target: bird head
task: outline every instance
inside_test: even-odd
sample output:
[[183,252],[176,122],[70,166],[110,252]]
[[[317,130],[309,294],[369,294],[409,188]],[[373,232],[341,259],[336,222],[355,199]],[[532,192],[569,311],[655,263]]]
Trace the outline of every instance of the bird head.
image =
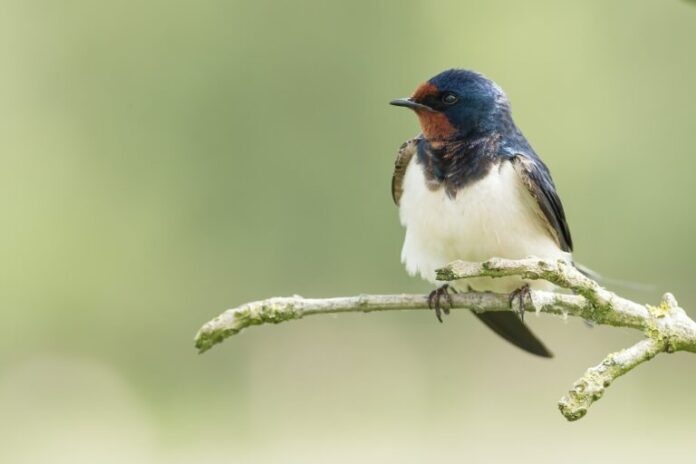
[[452,140],[466,137],[474,133],[494,130],[501,122],[509,120],[509,105],[506,95],[497,84],[476,72],[459,69],[451,69],[437,75],[419,86],[411,97],[391,101],[390,104],[409,108],[416,112],[424,135],[428,140],[439,141]]

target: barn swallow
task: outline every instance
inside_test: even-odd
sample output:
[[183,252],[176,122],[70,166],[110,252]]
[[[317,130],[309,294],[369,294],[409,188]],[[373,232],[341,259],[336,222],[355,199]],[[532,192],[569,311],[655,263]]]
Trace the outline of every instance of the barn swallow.
[[[411,97],[391,101],[392,105],[409,108],[417,114],[422,133],[402,146],[396,161],[392,184],[392,196],[400,211],[400,221],[406,229],[401,258],[409,275],[418,275],[436,285],[443,284],[435,279],[435,270],[455,260],[482,262],[492,257],[519,259],[531,256],[549,260],[561,259],[571,263],[572,241],[564,210],[549,171],[513,121],[507,96],[497,84],[477,72],[452,68],[441,73],[419,86]],[[441,311],[448,313],[451,306],[450,290],[492,291],[509,293],[521,304],[530,287],[538,289],[553,289],[552,285],[543,281],[526,281],[519,277],[475,278],[440,286],[430,294],[429,302],[441,322]],[[525,324],[520,314],[513,312],[473,313],[492,330],[516,346],[538,356],[551,357],[551,353]]]

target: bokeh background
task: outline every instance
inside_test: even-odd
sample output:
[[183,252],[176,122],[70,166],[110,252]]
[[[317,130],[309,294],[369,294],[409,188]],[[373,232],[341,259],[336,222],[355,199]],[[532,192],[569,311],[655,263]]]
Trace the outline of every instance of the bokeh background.
[[406,276],[398,259],[403,234],[388,190],[394,157],[401,142],[419,131],[413,114],[386,105],[390,99],[408,95],[417,84],[449,66],[482,70],[507,90],[517,122],[552,170],[569,216],[579,261],[607,275],[656,285],[654,291],[617,290],[636,300],[655,303],[668,289],[696,317],[694,183],[696,164],[696,5],[676,0],[552,2],[274,1],[177,1],[119,2],[2,0],[0,30],[0,461],[4,463],[257,463],[588,462],[692,460],[696,424],[696,359],[687,355],[662,356],[617,382],[581,422],[567,424],[556,409],[556,401],[586,368],[641,336],[630,330],[585,327],[581,321],[549,317],[527,318],[557,355],[552,361],[536,359],[502,342],[465,312],[456,312],[441,325],[427,312],[329,316],[249,330],[200,357],[191,340],[200,325],[226,308],[263,297],[296,294],[315,296],[428,291],[428,284]]

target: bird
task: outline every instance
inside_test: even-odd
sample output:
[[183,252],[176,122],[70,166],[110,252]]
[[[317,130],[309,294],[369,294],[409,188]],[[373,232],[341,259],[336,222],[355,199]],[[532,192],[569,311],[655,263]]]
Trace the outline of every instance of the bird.
[[510,294],[510,305],[518,301],[519,314],[514,311],[474,313],[490,329],[519,348],[541,357],[553,357],[551,353],[523,321],[523,302],[531,288],[549,290],[554,287],[546,281],[526,281],[519,276],[499,278],[481,277],[447,284],[436,280],[436,270],[455,260],[482,262],[493,257],[516,259],[532,256],[548,260],[563,260],[572,264],[572,240],[564,209],[549,170],[512,119],[508,97],[499,85],[478,72],[461,69],[449,69],[420,84],[410,97],[393,100],[389,104],[414,110],[422,132],[401,146],[395,164],[392,180],[392,197],[399,209],[400,222],[406,228],[401,258],[409,275],[418,275],[438,287],[429,294],[428,301],[440,322],[452,305],[450,292],[467,291],[490,291]]

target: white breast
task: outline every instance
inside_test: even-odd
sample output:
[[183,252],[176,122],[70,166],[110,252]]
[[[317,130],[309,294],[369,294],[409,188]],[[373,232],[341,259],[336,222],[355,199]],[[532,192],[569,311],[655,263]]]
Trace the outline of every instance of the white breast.
[[[435,283],[435,270],[454,260],[483,261],[493,257],[516,259],[533,256],[545,259],[571,259],[570,254],[562,251],[544,225],[542,213],[509,161],[504,161],[493,167],[483,179],[473,182],[459,191],[455,198],[448,197],[443,187],[433,190],[428,187],[422,167],[414,156],[405,173],[402,196],[400,200],[400,219],[406,230],[401,259],[410,275],[418,273],[426,280]],[[523,281],[517,278],[491,279],[484,278],[460,281],[459,287],[464,287],[468,284],[477,290],[486,290],[508,292],[522,285]],[[534,283],[535,288],[544,288],[544,284]]]

